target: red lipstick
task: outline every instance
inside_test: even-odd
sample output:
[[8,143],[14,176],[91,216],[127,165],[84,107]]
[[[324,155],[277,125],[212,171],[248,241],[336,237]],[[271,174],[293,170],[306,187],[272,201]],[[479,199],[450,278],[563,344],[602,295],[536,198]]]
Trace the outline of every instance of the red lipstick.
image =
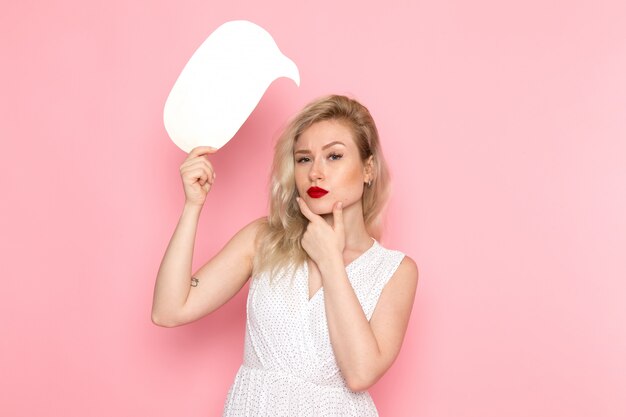
[[312,198],[320,198],[327,194],[329,192],[319,187],[315,187],[311,187],[307,190],[307,194]]

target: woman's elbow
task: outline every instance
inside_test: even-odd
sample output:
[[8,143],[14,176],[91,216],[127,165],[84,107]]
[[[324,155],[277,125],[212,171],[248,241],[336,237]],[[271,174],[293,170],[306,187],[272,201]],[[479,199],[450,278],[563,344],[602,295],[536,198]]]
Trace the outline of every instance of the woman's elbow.
[[178,321],[170,317],[164,316],[157,314],[153,312],[152,311],[151,318],[152,323],[160,327],[171,328],[179,326],[183,324]]
[[366,391],[374,385],[378,380],[380,376],[374,375],[363,375],[359,376],[352,376],[346,379],[346,384],[349,389],[354,392],[362,392]]

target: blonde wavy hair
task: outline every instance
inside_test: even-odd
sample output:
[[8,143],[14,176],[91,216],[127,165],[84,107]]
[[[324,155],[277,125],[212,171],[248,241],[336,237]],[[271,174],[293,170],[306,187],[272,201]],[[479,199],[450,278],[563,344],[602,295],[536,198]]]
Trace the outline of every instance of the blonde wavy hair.
[[280,271],[293,271],[307,260],[307,255],[301,244],[301,239],[309,220],[303,216],[296,201],[298,194],[295,182],[295,168],[294,147],[300,136],[305,130],[315,123],[326,120],[340,120],[351,129],[363,163],[371,156],[373,157],[373,178],[370,185],[365,186],[362,199],[364,220],[368,233],[376,238],[380,237],[380,216],[388,197],[389,173],[381,150],[377,128],[367,108],[355,100],[342,95],[329,95],[318,99],[305,106],[289,123],[276,143],[270,182],[270,191],[269,214],[259,233],[258,249],[253,266],[253,275],[257,276],[264,272],[268,272],[271,280]]

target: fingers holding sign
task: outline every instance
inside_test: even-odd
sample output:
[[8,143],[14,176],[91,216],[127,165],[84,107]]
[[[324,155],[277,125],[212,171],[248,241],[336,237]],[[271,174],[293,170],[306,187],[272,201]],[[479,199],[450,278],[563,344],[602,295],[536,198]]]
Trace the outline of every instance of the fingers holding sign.
[[179,169],[184,188],[185,198],[186,204],[202,206],[203,205],[216,177],[213,167],[206,155],[215,153],[217,149],[206,146],[200,146],[191,150]]
[[302,246],[305,250],[311,259],[319,265],[319,261],[335,255],[341,256],[345,247],[345,235],[343,219],[342,203],[338,202],[333,205],[333,226],[331,226],[320,216],[312,212],[304,200],[298,197],[297,200],[301,213],[310,221],[302,238]]

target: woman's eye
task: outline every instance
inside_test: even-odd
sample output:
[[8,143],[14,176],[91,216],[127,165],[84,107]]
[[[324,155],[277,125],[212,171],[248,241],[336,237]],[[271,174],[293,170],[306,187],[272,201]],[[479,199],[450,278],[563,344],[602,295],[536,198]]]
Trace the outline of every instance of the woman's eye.
[[299,163],[308,162],[310,159],[307,157],[300,157],[299,159],[298,157],[296,161]]
[[332,153],[334,154],[330,154],[329,157],[332,160],[338,160],[342,158],[342,155],[340,154]]

